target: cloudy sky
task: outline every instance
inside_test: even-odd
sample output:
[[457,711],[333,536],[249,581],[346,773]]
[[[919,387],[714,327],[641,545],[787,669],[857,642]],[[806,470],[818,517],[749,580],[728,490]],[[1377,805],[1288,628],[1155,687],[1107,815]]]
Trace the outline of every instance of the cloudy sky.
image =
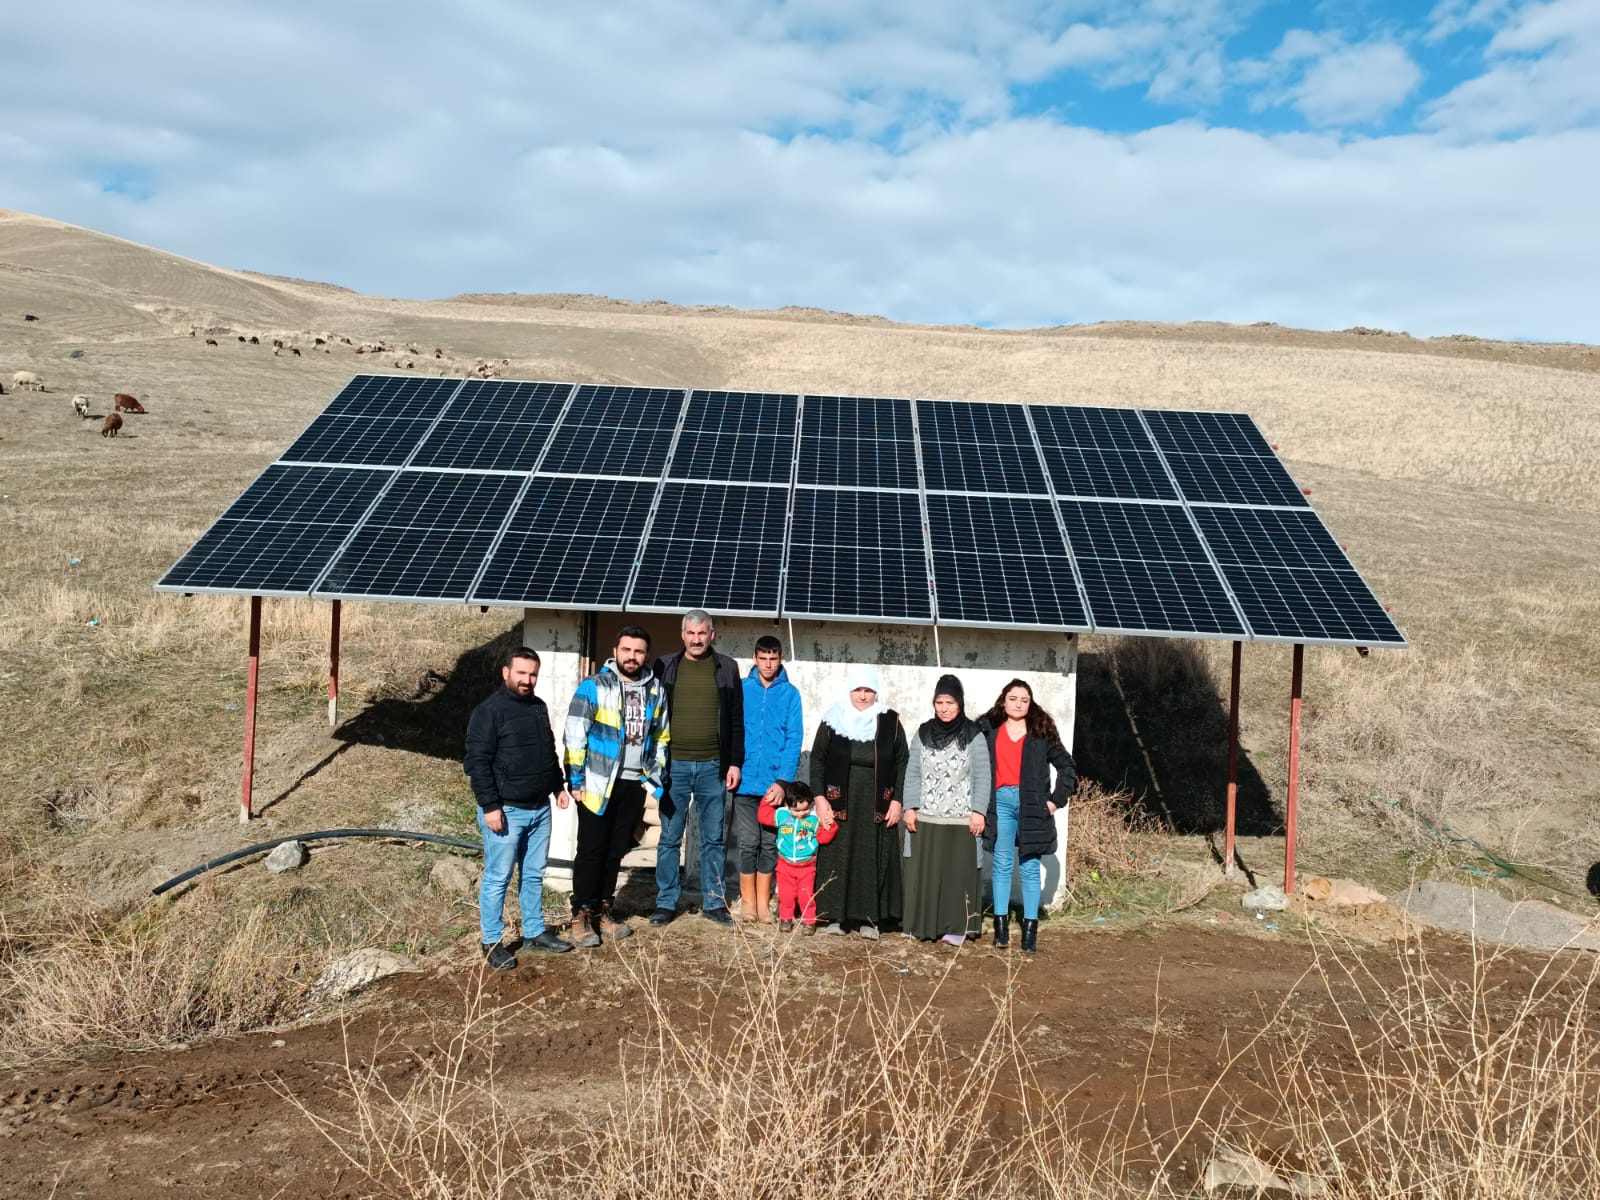
[[1441,334],[1600,342],[1600,0],[791,0],[474,0],[215,3],[78,0],[67,5],[5,4],[0,19],[7,60],[0,96],[0,205],[63,219],[218,264],[335,282],[367,292],[426,299],[470,291],[572,292],[738,306],[812,305],[912,320],[1019,327],[1114,319],[1269,321],[1327,329],[1360,324]]

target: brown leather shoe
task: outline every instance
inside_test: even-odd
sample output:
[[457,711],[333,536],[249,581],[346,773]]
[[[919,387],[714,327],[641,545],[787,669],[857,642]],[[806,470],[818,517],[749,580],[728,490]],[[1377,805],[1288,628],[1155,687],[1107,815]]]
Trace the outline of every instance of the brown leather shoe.
[[592,948],[601,945],[601,937],[596,928],[592,914],[587,909],[579,909],[574,914],[568,938],[576,948]]
[[632,931],[631,927],[625,922],[614,918],[610,903],[603,903],[598,920],[598,929],[603,938],[614,940],[620,940],[631,935]]

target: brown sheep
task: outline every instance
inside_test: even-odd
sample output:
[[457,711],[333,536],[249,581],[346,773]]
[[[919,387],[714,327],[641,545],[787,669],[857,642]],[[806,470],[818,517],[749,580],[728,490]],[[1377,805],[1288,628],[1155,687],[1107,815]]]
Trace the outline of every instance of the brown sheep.
[[259,345],[260,343],[259,337],[252,335],[248,340],[249,344],[254,345]]
[[355,353],[358,355],[363,355],[367,352],[364,346],[359,346],[355,348]]
[[123,419],[118,412],[114,411],[107,415],[101,429],[101,437],[117,437],[123,425]]
[[237,341],[242,344],[247,341],[246,337],[242,335],[238,335]]
[[292,355],[296,357],[301,357],[302,355],[301,351],[297,346],[291,349]]
[[114,398],[114,411],[144,414],[146,410],[135,396],[125,393],[115,393]]
[[215,347],[219,344],[215,338],[208,338],[204,340],[206,345]]
[[275,349],[281,349],[285,348],[285,342],[281,339],[274,339],[272,343]]
[[315,337],[314,344],[317,347],[324,347],[327,340],[322,337]]

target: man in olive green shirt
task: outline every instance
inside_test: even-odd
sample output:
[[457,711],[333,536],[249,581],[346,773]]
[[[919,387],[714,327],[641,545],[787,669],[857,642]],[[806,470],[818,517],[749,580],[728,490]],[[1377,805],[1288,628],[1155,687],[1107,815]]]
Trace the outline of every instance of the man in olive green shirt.
[[660,926],[675,920],[681,887],[681,850],[690,807],[697,808],[700,837],[699,869],[703,916],[717,924],[732,925],[724,897],[724,815],[726,794],[737,789],[744,753],[742,684],[736,661],[711,649],[715,634],[714,619],[704,610],[692,610],[681,620],[683,650],[658,659],[653,670],[666,689],[672,725],[667,788],[660,802],[661,829],[656,868],[658,896],[650,924]]

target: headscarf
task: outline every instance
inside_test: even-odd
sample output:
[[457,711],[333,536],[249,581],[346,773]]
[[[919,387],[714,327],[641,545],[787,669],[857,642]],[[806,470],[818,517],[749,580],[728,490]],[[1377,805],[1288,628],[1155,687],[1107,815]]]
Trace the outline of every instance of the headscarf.
[[924,722],[919,729],[919,738],[924,746],[933,750],[943,750],[953,743],[964,749],[979,732],[978,724],[966,716],[964,709],[964,689],[958,678],[951,673],[941,677],[936,685],[934,697],[948,696],[956,700],[960,711],[950,721],[943,721],[936,716]]
[[[876,735],[878,716],[888,710],[883,702],[879,673],[875,667],[865,664],[851,664],[846,672],[844,696],[824,713],[823,721],[839,735],[854,741],[872,741]],[[874,702],[865,710],[857,709],[852,702],[850,693],[859,688],[870,688],[876,695]]]

